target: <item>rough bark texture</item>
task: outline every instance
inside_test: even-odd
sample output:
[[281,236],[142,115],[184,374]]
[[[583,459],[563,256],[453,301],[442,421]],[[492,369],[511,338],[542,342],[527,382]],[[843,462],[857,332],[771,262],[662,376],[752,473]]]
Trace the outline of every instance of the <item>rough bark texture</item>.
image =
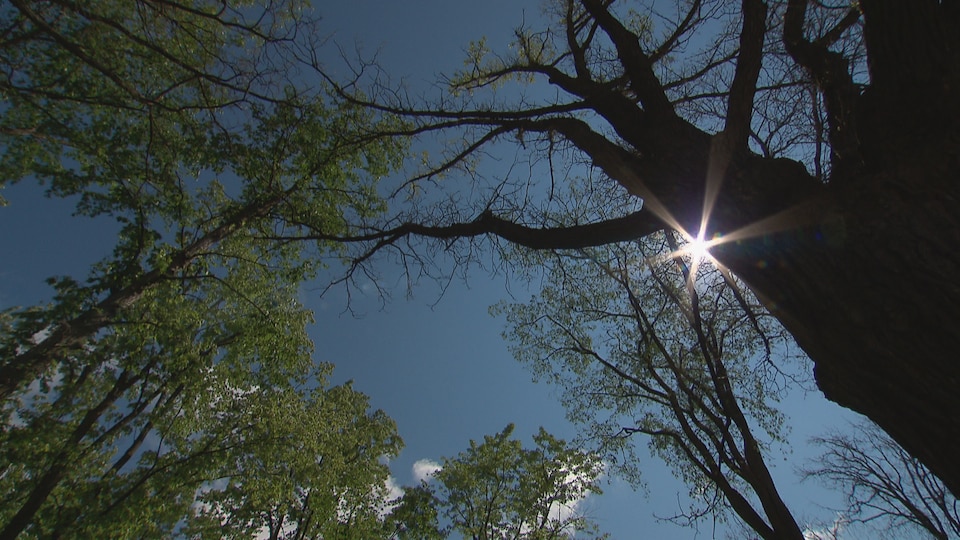
[[748,282],[814,361],[817,382],[828,398],[870,417],[943,479],[954,493],[960,493],[960,463],[955,459],[960,433],[960,364],[957,357],[960,341],[956,325],[960,318],[960,288],[956,277],[960,267],[960,208],[956,184],[960,171],[955,148],[950,159],[910,161],[905,158],[896,169],[866,173],[844,188],[825,190],[803,215],[808,226],[715,247],[714,255]]
[[[746,227],[767,233],[714,247],[713,254],[747,282],[814,360],[817,382],[828,398],[871,418],[942,478],[953,493],[960,493],[960,462],[956,458],[960,440],[960,281],[960,188],[960,120],[955,45],[943,44],[945,54],[953,55],[930,69],[928,57],[902,72],[884,73],[889,62],[906,63],[915,55],[934,55],[936,51],[903,49],[907,57],[891,57],[905,37],[893,35],[906,30],[920,32],[926,26],[905,24],[888,33],[874,27],[887,41],[873,47],[883,49],[870,63],[881,72],[859,100],[857,136],[862,162],[835,173],[828,185],[799,187],[784,200],[784,186],[806,186],[804,175],[772,162],[747,160],[731,165],[711,223],[714,232],[727,233]],[[674,211],[683,216],[697,209],[685,204]],[[781,174],[775,181],[768,171],[775,169]]]

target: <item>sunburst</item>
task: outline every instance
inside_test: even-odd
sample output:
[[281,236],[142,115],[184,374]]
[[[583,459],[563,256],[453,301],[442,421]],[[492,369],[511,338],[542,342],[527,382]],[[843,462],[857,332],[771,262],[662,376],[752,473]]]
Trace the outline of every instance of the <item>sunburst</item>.
[[690,258],[693,265],[698,266],[704,262],[712,260],[709,250],[712,246],[711,242],[704,238],[704,232],[699,232],[696,237],[683,234],[687,242],[680,251],[681,251]]

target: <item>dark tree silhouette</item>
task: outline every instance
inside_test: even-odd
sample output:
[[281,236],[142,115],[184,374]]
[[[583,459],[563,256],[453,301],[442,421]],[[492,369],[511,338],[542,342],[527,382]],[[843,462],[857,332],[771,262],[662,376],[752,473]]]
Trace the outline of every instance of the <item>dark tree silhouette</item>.
[[[419,180],[448,171],[492,142],[510,139],[552,155],[559,148],[571,148],[603,174],[643,202],[638,212],[599,223],[582,214],[574,224],[535,210],[495,193],[483,210],[465,219],[381,227],[371,233],[380,249],[415,234],[445,238],[492,234],[531,248],[574,248],[620,241],[670,229],[715,239],[712,256],[746,282],[815,362],[817,383],[829,399],[869,416],[941,478],[953,493],[960,493],[960,463],[955,456],[960,434],[960,376],[959,287],[960,202],[960,115],[960,2],[935,0],[835,2],[743,0],[740,5],[702,0],[677,2],[674,14],[656,13],[638,3],[603,0],[555,1],[555,27],[538,33],[521,27],[509,55],[496,56],[480,43],[468,50],[476,62],[451,82],[456,91],[442,102],[422,106],[374,84],[357,93],[363,79],[340,87],[344,96],[387,112],[399,113],[416,124],[407,135],[462,128],[465,142]],[[497,88],[512,81],[550,85],[554,90],[510,100]],[[697,50],[696,41],[713,40]]]

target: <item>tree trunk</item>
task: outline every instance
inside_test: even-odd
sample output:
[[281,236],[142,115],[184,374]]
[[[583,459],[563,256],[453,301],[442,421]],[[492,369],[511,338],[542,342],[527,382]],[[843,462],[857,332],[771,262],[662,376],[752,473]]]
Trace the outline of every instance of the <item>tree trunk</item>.
[[960,253],[960,167],[957,137],[946,137],[935,146],[930,138],[901,153],[882,155],[882,166],[869,169],[856,178],[833,182],[808,208],[805,227],[724,244],[712,250],[717,258],[745,280],[815,362],[817,384],[829,399],[870,417],[941,478],[954,494],[960,494],[960,460],[956,459],[960,437]]
[[[814,193],[779,231],[716,247],[712,252],[750,285],[814,361],[817,384],[829,399],[870,417],[941,479],[956,496],[960,490],[960,354],[960,147],[960,35],[955,31],[960,17],[960,3],[923,0],[915,2],[863,0],[864,36],[869,58],[870,84],[856,99],[856,121],[841,128],[855,131],[856,162],[835,168],[828,184]],[[735,223],[737,213],[753,204],[742,197],[726,205],[727,228],[748,225],[748,220]],[[777,187],[763,188],[764,178],[747,167],[750,185],[759,193],[773,194]]]

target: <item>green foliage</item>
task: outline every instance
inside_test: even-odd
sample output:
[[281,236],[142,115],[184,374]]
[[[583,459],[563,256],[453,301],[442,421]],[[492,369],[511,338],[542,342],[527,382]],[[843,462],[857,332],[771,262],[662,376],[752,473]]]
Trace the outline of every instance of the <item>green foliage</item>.
[[109,328],[20,395],[15,408],[5,407],[6,426],[0,434],[0,489],[3,499],[0,523],[8,522],[16,511],[30,507],[30,497],[52,487],[36,509],[27,536],[118,537],[166,536],[179,527],[202,535],[241,537],[284,517],[284,531],[292,527],[312,537],[324,536],[331,527],[342,527],[342,511],[349,509],[351,522],[379,527],[378,513],[388,472],[379,458],[400,451],[394,423],[381,412],[368,413],[368,399],[348,386],[330,388],[326,381],[333,366],[313,364],[306,328],[312,317],[295,299],[299,277],[295,258],[279,258],[266,265],[249,246],[231,239],[220,246],[221,254],[206,258],[211,276],[187,276],[151,289],[126,312],[127,323]]
[[[401,538],[419,539],[444,538],[453,531],[465,538],[514,538],[532,540],[569,537],[575,534],[596,534],[597,526],[577,511],[576,505],[591,493],[602,493],[596,481],[603,472],[603,464],[597,455],[583,452],[541,429],[534,437],[534,448],[523,448],[519,440],[510,438],[514,428],[511,424],[494,436],[485,436],[483,442],[471,441],[469,448],[452,458],[444,459],[442,466],[430,482],[409,490],[393,515]],[[437,512],[449,522],[449,527],[442,531],[438,526]]]
[[[620,86],[626,74],[616,52],[597,45],[607,43],[602,34],[597,32],[581,2],[573,0],[543,2],[544,15],[554,24],[545,30],[535,30],[523,25],[515,29],[513,39],[507,44],[506,52],[496,52],[485,37],[468,44],[463,69],[453,74],[449,80],[450,89],[455,95],[465,91],[471,94],[481,89],[496,90],[511,82],[531,84],[541,80],[568,77],[567,73],[577,73],[579,77],[589,76],[594,81]],[[655,45],[655,18],[651,12],[627,8],[619,20],[627,29],[635,34],[646,49]],[[575,37],[579,44],[576,50],[571,50],[571,40]],[[619,4],[607,6],[615,13]]]
[[[154,189],[162,192],[179,164],[196,166],[207,158],[211,115],[233,112],[245,92],[267,89],[263,59],[249,53],[262,44],[253,21],[259,11],[269,17],[281,13],[235,3],[228,6],[202,0],[187,3],[106,1],[93,3],[56,2],[37,5],[18,1],[7,4],[0,14],[9,30],[0,46],[0,61],[9,75],[0,87],[5,105],[2,122],[4,182],[28,176],[49,180],[56,194],[79,193],[83,185],[100,184],[107,198],[123,196],[120,185],[111,185],[110,178],[138,178],[153,189],[127,192],[128,197],[148,197]],[[95,212],[108,203],[89,192],[86,211]],[[125,173],[148,171],[150,175]],[[279,33],[271,41],[283,39]]]
[[540,378],[558,386],[570,419],[584,427],[584,440],[598,446],[612,470],[639,484],[640,460],[635,453],[631,435],[647,434],[651,451],[662,458],[689,487],[693,505],[686,517],[709,515],[723,517],[726,495],[735,496],[734,489],[757,490],[768,481],[757,463],[746,464],[753,448],[766,449],[784,439],[783,415],[775,408],[787,381],[770,361],[770,355],[788,345],[782,330],[736,282],[708,262],[693,265],[677,255],[667,237],[660,235],[632,243],[552,256],[534,256],[526,263],[546,266],[546,284],[540,294],[526,303],[500,304],[493,312],[506,315],[513,354]]
[[534,32],[521,28],[515,31],[514,39],[509,46],[511,53],[506,56],[492,54],[485,38],[470,43],[467,49],[467,57],[464,61],[464,69],[453,76],[450,82],[451,89],[455,92],[465,90],[470,92],[485,87],[497,88],[512,80],[530,83],[535,80],[534,74],[539,68],[552,62],[557,54],[552,35],[548,32]]
[[113,216],[123,229],[113,260],[100,265],[93,277],[101,291],[121,285],[150,267],[164,266],[176,252],[238,216],[247,224],[259,219],[255,234],[293,233],[305,229],[328,236],[344,233],[354,221],[383,211],[375,182],[400,162],[404,144],[395,139],[361,143],[376,121],[367,110],[329,103],[322,84],[292,77],[298,51],[313,34],[316,16],[300,1],[223,3],[199,0],[184,3],[107,1],[92,3],[57,2],[38,5],[17,1],[0,8],[8,33],[0,44],[0,64],[8,74],[0,85],[4,105],[0,118],[0,184],[20,181],[43,182],[53,197],[78,196],[78,214]]
[[[6,31],[0,45],[0,63],[6,75],[0,83],[0,184],[22,181],[46,184],[49,196],[76,198],[78,215],[116,219],[120,231],[112,254],[94,266],[84,281],[70,275],[49,280],[56,293],[49,305],[9,310],[0,315],[0,380],[4,381],[0,433],[0,527],[3,535],[124,538],[163,537],[185,532],[202,536],[248,536],[262,528],[314,537],[379,535],[387,470],[380,458],[398,453],[401,444],[392,421],[381,412],[369,412],[366,398],[348,386],[329,387],[330,365],[315,365],[306,329],[312,315],[297,302],[298,286],[321,267],[319,259],[341,253],[339,238],[385,209],[375,183],[403,160],[403,143],[395,139],[367,140],[370,130],[397,126],[360,108],[330,102],[321,86],[293,76],[298,47],[311,45],[316,16],[298,2],[125,1],[33,3],[14,0],[0,7],[0,18]],[[301,235],[310,241],[286,242]]]
[[379,458],[396,455],[400,447],[394,423],[381,412],[369,414],[367,398],[346,386],[329,389],[318,388],[306,395],[295,392],[265,392],[257,388],[239,397],[243,404],[231,404],[231,408],[241,408],[257,422],[245,437],[257,441],[257,452],[239,455],[224,472],[225,486],[215,484],[205,487],[197,498],[198,516],[186,529],[195,536],[217,538],[248,538],[253,530],[282,531],[284,537],[330,538],[370,538],[381,529],[379,513],[383,507],[388,470]]
[[[108,324],[123,324],[124,315],[116,312],[166,280],[219,280],[228,288],[235,267],[223,262],[235,257],[253,257],[263,270],[280,271],[274,261],[283,260],[288,280],[305,279],[320,267],[319,258],[339,254],[344,248],[337,240],[386,208],[377,193],[377,180],[401,163],[405,145],[397,139],[367,140],[369,131],[396,127],[393,120],[376,119],[368,110],[329,101],[321,85],[290,79],[284,67],[299,60],[294,51],[309,37],[316,17],[296,2],[224,3],[198,0],[187,3],[106,1],[88,5],[60,2],[39,7],[16,1],[0,9],[0,17],[9,23],[9,34],[0,45],[0,63],[11,75],[0,86],[4,107],[0,114],[0,183],[25,181],[46,183],[49,196],[76,196],[78,215],[113,217],[121,227],[112,256],[95,265],[84,283],[72,275],[55,282],[57,295],[50,307],[27,309],[12,318],[1,365],[4,395],[24,387],[41,371],[53,369],[54,358],[31,352],[37,332],[52,332],[49,347],[74,347]],[[278,239],[302,236],[312,240],[288,244]],[[100,46],[108,38],[112,47]]]
[[443,540],[449,535],[441,528],[439,520],[439,512],[440,502],[428,484],[422,484],[418,486],[405,488],[403,496],[399,499],[387,518],[388,530],[394,531],[394,537],[398,540]]

